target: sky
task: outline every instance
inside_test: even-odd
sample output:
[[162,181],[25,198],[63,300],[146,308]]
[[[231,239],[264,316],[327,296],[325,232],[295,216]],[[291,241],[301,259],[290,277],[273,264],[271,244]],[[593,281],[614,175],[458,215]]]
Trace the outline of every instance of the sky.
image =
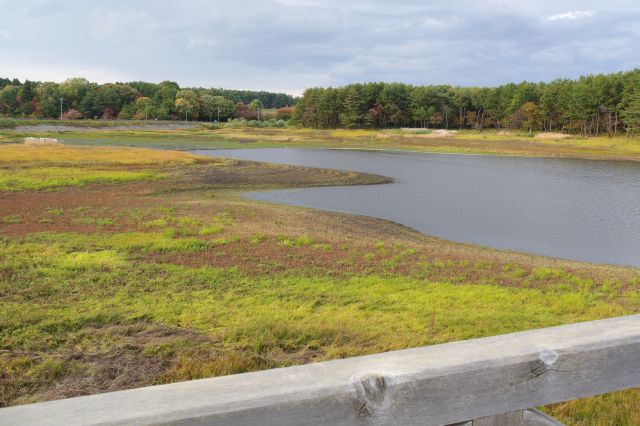
[[582,1],[458,0],[437,1],[421,0],[244,0],[236,1],[172,0],[139,0],[99,2],[72,0],[0,0],[0,77],[59,82],[71,77],[83,77],[100,83],[139,80],[155,82],[172,79],[182,86],[194,86],[281,91],[297,95],[309,86],[338,86],[353,82],[394,81],[416,84],[447,84],[469,86],[489,86],[521,81],[546,81],[561,77],[574,78],[584,74],[627,70],[640,67],[640,3],[636,0]]

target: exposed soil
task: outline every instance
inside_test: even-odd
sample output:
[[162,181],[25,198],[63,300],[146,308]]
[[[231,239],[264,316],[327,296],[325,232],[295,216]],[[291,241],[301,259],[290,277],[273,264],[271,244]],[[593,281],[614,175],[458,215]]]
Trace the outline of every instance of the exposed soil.
[[[188,341],[194,346],[204,346],[215,347],[215,340],[190,329],[163,326],[149,323],[140,322],[131,324],[118,324],[100,327],[86,327],[73,336],[71,344],[75,341],[76,349],[61,349],[47,356],[47,362],[63,362],[68,365],[72,365],[74,371],[55,386],[51,386],[51,378],[27,376],[17,377],[12,373],[0,371],[0,386],[29,388],[28,394],[14,401],[18,403],[65,398],[144,386],[160,382],[163,372],[170,368],[172,363],[171,357],[160,357],[152,353],[145,352],[145,348],[166,345],[180,341]],[[96,348],[99,341],[108,341],[113,343],[105,350],[84,350],[90,340]],[[9,359],[28,357],[35,359],[41,358],[39,354],[15,353],[9,354]],[[14,389],[14,393],[21,393],[19,389]],[[217,352],[212,350],[211,357]]]
[[223,167],[212,168],[208,167],[194,168],[189,169],[184,172],[184,178],[194,184],[200,184],[212,189],[270,188],[348,185],[357,185],[391,183],[392,179],[373,174],[362,173],[275,164],[269,164],[246,161],[232,160],[229,164]]
[[[183,192],[221,189],[234,190],[268,188],[385,183],[392,180],[376,175],[280,165],[274,165],[243,161],[231,161],[220,164],[199,164],[165,170],[172,174],[168,179],[112,185],[90,185],[83,187],[69,187],[46,191],[0,192],[0,232],[10,235],[22,235],[34,232],[48,231],[59,232],[120,232],[136,228],[130,222],[126,214],[135,209],[148,209],[168,201],[165,195]],[[88,216],[98,218],[110,217],[114,219],[114,225],[99,226],[84,224],[79,220]],[[136,170],[135,165],[119,169]]]

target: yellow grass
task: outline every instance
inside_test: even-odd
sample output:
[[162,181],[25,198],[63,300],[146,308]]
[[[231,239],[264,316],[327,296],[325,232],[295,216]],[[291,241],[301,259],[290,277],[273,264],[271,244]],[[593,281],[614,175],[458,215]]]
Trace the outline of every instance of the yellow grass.
[[183,152],[163,150],[156,150],[140,148],[112,147],[90,147],[47,144],[38,146],[19,144],[0,145],[0,163],[68,163],[73,163],[123,165],[147,165],[192,164],[203,161],[202,157]]

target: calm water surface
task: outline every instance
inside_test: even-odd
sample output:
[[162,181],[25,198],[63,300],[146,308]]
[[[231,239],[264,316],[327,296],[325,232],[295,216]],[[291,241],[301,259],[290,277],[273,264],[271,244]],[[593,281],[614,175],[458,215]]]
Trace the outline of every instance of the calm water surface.
[[569,259],[640,266],[640,164],[621,162],[433,154],[395,152],[276,148],[271,149],[219,150],[196,151],[201,154],[250,160],[375,173],[395,178],[395,183],[384,185],[293,189],[247,193],[253,199],[353,213],[383,218],[410,226],[426,234],[457,241]]

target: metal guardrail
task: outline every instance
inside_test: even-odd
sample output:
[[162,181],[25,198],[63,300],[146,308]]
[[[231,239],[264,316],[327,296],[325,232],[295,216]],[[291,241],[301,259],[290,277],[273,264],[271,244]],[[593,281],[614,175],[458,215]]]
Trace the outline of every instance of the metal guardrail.
[[295,425],[443,425],[456,424],[480,426],[494,425],[553,425],[554,420],[528,408],[640,386],[640,314],[419,348],[222,377],[163,385],[0,409],[0,425],[120,425],[125,424],[282,426]]

